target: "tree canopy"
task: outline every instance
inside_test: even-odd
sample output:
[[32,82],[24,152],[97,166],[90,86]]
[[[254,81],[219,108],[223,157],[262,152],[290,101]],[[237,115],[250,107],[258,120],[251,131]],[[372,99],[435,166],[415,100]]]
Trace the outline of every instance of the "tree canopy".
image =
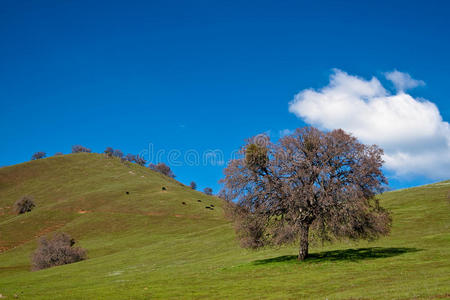
[[326,133],[312,127],[297,129],[293,134],[281,138],[277,143],[272,143],[267,136],[261,135],[250,139],[240,150],[241,157],[231,161],[225,170],[225,178],[220,181],[225,185],[220,195],[230,201],[234,201],[236,205],[231,205],[236,228],[243,247],[256,248],[273,244],[283,244],[300,241],[298,260],[303,260],[308,256],[309,238],[331,241],[336,238],[365,239],[373,239],[389,233],[391,220],[388,212],[380,206],[375,196],[383,190],[383,185],[388,183],[382,172],[382,149],[375,145],[363,145],[354,137],[339,129]]

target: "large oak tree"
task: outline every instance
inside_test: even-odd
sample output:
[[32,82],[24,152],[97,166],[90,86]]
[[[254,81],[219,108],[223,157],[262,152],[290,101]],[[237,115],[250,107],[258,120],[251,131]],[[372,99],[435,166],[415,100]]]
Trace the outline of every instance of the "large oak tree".
[[336,130],[326,133],[311,127],[298,129],[292,134],[282,138],[276,143],[272,143],[267,136],[258,136],[251,139],[241,149],[241,157],[231,161],[225,170],[225,178],[220,181],[225,185],[221,195],[234,204],[230,205],[238,234],[244,247],[256,248],[272,244],[283,244],[300,241],[298,260],[304,260],[308,255],[309,239],[313,237],[330,241],[337,238],[364,239],[373,239],[389,233],[391,220],[388,212],[380,206],[375,196],[380,193],[387,182],[381,170],[383,151],[375,145],[368,146],[361,143],[354,137],[341,130]]

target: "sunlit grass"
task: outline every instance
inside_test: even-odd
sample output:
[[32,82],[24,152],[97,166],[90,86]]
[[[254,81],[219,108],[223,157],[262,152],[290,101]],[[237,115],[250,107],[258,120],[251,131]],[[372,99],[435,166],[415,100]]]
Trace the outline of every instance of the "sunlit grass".
[[[156,173],[136,165],[124,165],[120,161],[95,154],[76,154],[45,159],[0,169],[0,246],[7,250],[0,253],[0,294],[12,299],[16,295],[21,299],[147,299],[151,298],[282,299],[371,299],[450,298],[450,204],[447,198],[450,181],[442,183],[387,193],[381,196],[382,204],[391,210],[393,215],[393,227],[391,235],[374,242],[343,243],[312,247],[310,259],[299,263],[295,258],[297,251],[296,246],[252,251],[238,247],[231,224],[223,217],[222,204],[219,199],[204,195]],[[60,229],[73,235],[88,252],[89,259],[82,262],[35,272],[30,271],[30,254],[35,249],[37,236]],[[9,208],[23,194],[32,194],[38,206],[30,213],[18,216],[11,214]],[[214,211],[204,208],[213,203]]]

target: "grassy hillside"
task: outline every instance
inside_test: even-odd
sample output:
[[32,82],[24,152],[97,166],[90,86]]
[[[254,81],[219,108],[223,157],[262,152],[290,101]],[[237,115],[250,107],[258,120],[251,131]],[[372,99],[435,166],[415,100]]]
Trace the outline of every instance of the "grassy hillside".
[[[450,181],[421,187],[382,194],[382,203],[392,211],[394,222],[392,235],[374,242],[344,243],[312,247],[312,258],[300,264],[295,260],[296,246],[252,251],[239,248],[230,223],[224,218],[221,200],[192,190],[171,179],[134,164],[126,165],[98,154],[73,154],[42,159],[0,169],[0,294],[9,298],[30,299],[77,299],[232,298],[257,299],[263,298],[354,299],[392,298],[399,299],[419,299],[450,298],[450,203],[447,197],[450,187]],[[30,272],[30,254],[36,247],[37,237],[57,230],[68,232],[88,251],[89,260],[36,272]],[[34,196],[37,206],[32,212],[18,216],[12,214],[11,205],[25,193]],[[206,209],[210,204],[214,204],[214,210]]]

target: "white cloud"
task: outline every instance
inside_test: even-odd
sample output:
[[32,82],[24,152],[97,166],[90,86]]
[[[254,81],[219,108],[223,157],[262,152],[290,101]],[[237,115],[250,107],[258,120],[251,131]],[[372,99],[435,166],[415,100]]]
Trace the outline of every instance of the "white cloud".
[[289,135],[293,133],[293,130],[289,129],[284,129],[279,131],[279,136],[282,137]]
[[423,175],[435,179],[450,179],[450,124],[443,120],[436,105],[430,101],[415,98],[403,90],[423,84],[419,81],[413,79],[407,74],[396,71],[387,73],[386,77],[396,85],[397,93],[393,94],[386,90],[377,78],[373,77],[369,80],[350,75],[340,70],[334,70],[328,85],[318,90],[308,89],[302,91],[296,95],[289,105],[289,111],[295,114],[309,124],[328,130],[339,128],[351,133],[363,142],[370,144],[377,144],[385,150],[385,164],[386,168],[395,172],[397,176],[414,175]]
[[385,73],[385,77],[393,83],[397,90],[397,91],[402,92],[408,89],[414,88],[416,87],[425,85],[425,82],[421,80],[416,80],[412,78],[409,74],[400,72],[396,70],[393,70],[395,71]]

